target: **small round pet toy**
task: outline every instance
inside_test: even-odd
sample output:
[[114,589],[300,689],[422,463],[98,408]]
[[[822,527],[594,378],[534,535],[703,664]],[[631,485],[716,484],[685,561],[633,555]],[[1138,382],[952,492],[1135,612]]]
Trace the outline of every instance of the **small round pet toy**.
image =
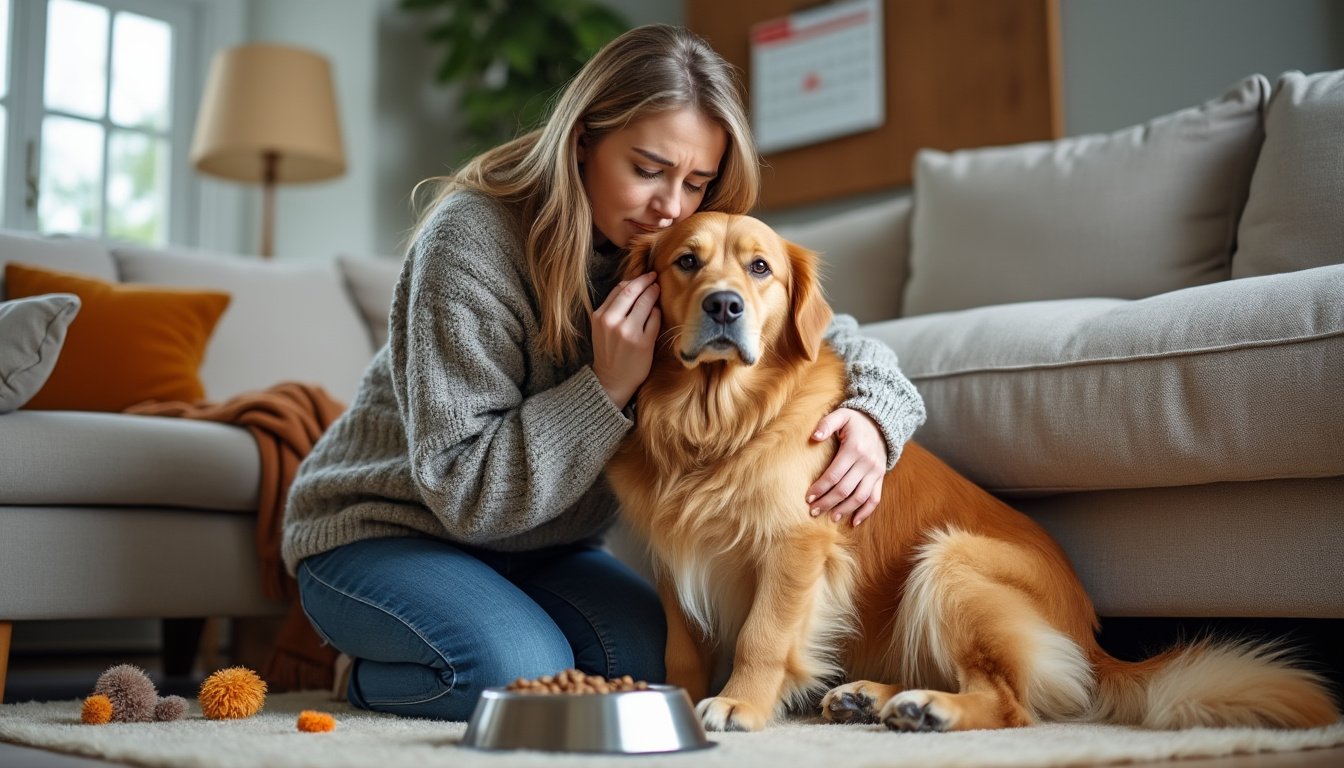
[[205,679],[197,697],[204,715],[208,719],[239,719],[251,717],[263,708],[268,685],[252,670],[239,666],[219,670]]
[[322,712],[311,710],[302,710],[298,716],[296,725],[298,730],[302,732],[328,732],[335,729],[336,723],[332,715]]
[[156,687],[141,668],[128,664],[122,664],[110,668],[99,677],[95,685],[94,693],[84,701],[81,714],[81,721],[88,724],[102,724],[110,722],[137,722],[168,721],[180,719],[185,714],[187,703],[181,696],[159,697]]
[[102,694],[93,694],[86,698],[83,703],[81,715],[81,720],[84,724],[99,725],[110,722],[113,712],[113,707],[109,698]]

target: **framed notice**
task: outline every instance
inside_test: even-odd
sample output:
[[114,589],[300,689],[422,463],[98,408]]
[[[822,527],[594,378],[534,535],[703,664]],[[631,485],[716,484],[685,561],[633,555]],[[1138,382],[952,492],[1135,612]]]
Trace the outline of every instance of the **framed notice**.
[[750,90],[752,106],[752,127],[760,152],[770,153],[882,127],[885,115],[882,3],[878,0],[851,0],[825,5],[756,24],[750,28]]

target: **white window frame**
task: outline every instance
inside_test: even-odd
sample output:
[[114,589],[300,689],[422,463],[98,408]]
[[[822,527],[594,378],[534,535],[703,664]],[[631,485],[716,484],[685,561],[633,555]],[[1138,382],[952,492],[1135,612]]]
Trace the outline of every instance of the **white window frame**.
[[[163,20],[174,26],[173,46],[171,156],[169,176],[171,184],[167,243],[237,251],[243,199],[241,191],[203,182],[201,176],[191,168],[188,155],[202,89],[214,50],[244,41],[246,23],[246,0],[83,0],[116,11],[125,11]],[[37,231],[37,207],[30,204],[30,180],[39,177],[44,88],[46,28],[48,0],[11,0],[9,61],[8,128],[3,149],[5,153],[3,224],[4,228]],[[101,122],[105,132],[112,126],[106,114]],[[104,179],[108,158],[104,152]]]

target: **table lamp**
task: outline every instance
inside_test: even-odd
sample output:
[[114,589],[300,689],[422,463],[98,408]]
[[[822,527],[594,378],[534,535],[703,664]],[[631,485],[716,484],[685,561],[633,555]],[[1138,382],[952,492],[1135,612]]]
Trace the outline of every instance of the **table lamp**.
[[213,58],[197,120],[190,156],[193,166],[202,173],[244,182],[259,182],[263,185],[262,218],[259,251],[264,258],[272,257],[274,220],[274,187],[276,183],[319,181],[337,176],[345,172],[343,145],[329,62],[325,57],[311,51],[270,44],[250,44],[220,50]]

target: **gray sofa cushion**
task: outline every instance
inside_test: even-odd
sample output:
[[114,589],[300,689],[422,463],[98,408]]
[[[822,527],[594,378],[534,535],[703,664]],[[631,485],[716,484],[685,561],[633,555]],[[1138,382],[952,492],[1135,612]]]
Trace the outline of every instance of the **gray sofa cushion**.
[[1068,491],[1188,485],[1223,481],[1344,475],[1344,333],[1344,265],[1194,287],[1143,300],[1083,299],[1015,304],[910,318],[867,326],[866,331],[891,345],[925,400],[929,418],[914,438],[984,487],[1004,494],[1035,494]]
[[782,236],[821,254],[823,265],[823,287],[828,301],[836,311],[852,315],[862,323],[900,317],[901,300],[909,257],[911,201],[910,196],[901,196],[803,224],[783,225],[776,229]]
[[1018,301],[1083,297],[1139,298],[1227,278],[1238,216],[1246,200],[1251,174],[1262,139],[1261,109],[1269,93],[1269,82],[1259,74],[1242,81],[1222,98],[1107,135],[1095,135],[1006,147],[953,152],[922,151],[917,157],[911,264],[903,312],[910,315]]
[[319,384],[340,401],[350,402],[373,351],[365,324],[345,290],[339,270],[333,262],[291,264],[253,261],[223,254],[206,255],[199,252],[117,246],[113,251],[123,282],[208,287],[228,292],[233,300],[213,333],[200,374],[208,399],[220,401],[245,391],[263,389],[287,380]]
[[1344,262],[1344,95],[1344,70],[1308,75],[1296,71],[1281,76],[1266,110],[1264,144],[1256,166],[1238,234],[1238,248],[1232,264],[1233,277],[1269,274]]
[[6,533],[0,537],[0,615],[7,620],[229,616],[284,614],[285,604],[265,599],[256,547],[255,516],[230,513],[189,512],[150,507],[19,506],[0,506],[0,525]]
[[402,270],[404,260],[387,257],[368,257],[341,255],[336,259],[343,275],[348,292],[358,308],[369,331],[374,350],[381,348],[387,342],[389,317],[395,287]]
[[255,439],[244,429],[218,423],[188,419],[74,411],[20,411],[0,416],[0,505],[154,505],[255,513],[258,500],[260,461]]
[[39,391],[54,369],[69,326],[80,308],[80,298],[75,294],[57,293],[22,298],[0,303],[0,414],[9,413],[23,406]]
[[1344,497],[1344,477],[1225,483],[1167,488],[1103,491],[1014,500],[1014,505],[1043,525],[1066,551],[1101,616],[1259,616],[1341,618],[1344,611],[1344,545],[1344,515],[1340,515],[1340,499]]

